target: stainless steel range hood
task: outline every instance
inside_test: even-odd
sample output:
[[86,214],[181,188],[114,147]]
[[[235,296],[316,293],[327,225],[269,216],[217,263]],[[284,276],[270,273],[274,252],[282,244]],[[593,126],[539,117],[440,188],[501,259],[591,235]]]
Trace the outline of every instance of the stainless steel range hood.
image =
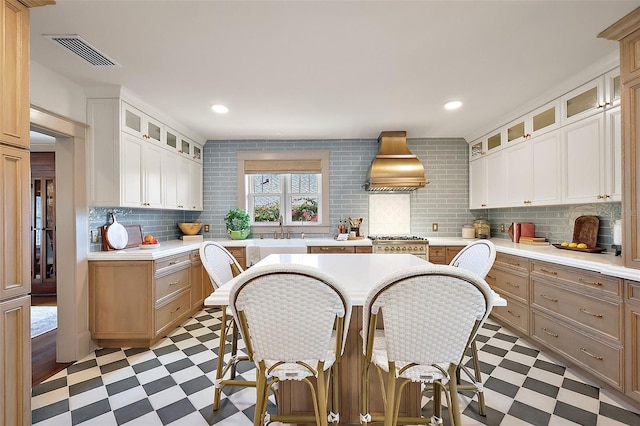
[[411,191],[424,187],[428,183],[425,178],[425,170],[423,165],[417,157],[409,149],[406,142],[406,131],[383,131],[379,137],[379,151],[370,166],[363,189],[370,191]]

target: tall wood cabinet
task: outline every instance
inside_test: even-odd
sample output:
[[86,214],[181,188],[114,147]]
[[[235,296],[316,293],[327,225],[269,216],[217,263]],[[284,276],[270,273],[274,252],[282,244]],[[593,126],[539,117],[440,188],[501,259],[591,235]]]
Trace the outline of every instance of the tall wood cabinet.
[[623,163],[622,184],[623,191],[622,196],[623,250],[624,262],[626,267],[640,269],[640,161],[640,149],[638,148],[640,136],[640,8],[638,8],[599,34],[598,37],[620,42],[620,67],[622,90],[622,159]]
[[29,9],[16,0],[2,0],[0,13],[0,256],[0,425],[29,425],[31,421],[30,390],[31,386],[30,287],[29,204],[30,197],[29,166],[29,53]]

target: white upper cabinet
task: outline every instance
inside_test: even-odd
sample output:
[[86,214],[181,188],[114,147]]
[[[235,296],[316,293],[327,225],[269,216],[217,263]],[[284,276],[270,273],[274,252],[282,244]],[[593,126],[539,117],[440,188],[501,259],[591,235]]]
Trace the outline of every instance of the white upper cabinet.
[[621,109],[619,106],[607,110],[605,113],[605,135],[604,139],[605,159],[605,164],[604,168],[605,174],[605,186],[604,201],[621,201],[622,197],[622,138],[621,115]]
[[604,116],[599,114],[571,124],[562,128],[562,148],[563,170],[562,197],[564,202],[572,204],[579,203],[591,203],[601,200],[606,200],[604,193],[604,159],[605,155],[603,143],[604,131]]
[[87,115],[89,124],[88,147],[89,206],[202,210],[202,145],[198,144],[120,98],[90,99],[88,101]]
[[619,105],[620,101],[620,86],[619,69],[615,69],[577,88],[561,97],[562,119],[563,125],[575,122],[592,115],[602,112],[607,108],[613,107]]
[[484,157],[469,163],[469,205],[470,209],[480,209],[487,208],[487,165],[486,158]]

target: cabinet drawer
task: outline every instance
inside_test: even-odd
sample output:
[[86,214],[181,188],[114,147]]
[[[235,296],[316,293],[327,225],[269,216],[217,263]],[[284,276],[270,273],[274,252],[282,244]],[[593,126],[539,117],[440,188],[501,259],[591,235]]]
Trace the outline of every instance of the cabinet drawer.
[[314,254],[329,253],[337,254],[344,253],[355,253],[355,246],[312,246],[308,248],[308,253]]
[[446,246],[429,246],[428,256],[429,262],[436,264],[445,264],[446,260]]
[[503,270],[498,266],[494,266],[487,275],[485,279],[488,284],[497,292],[501,295],[505,293],[514,297],[524,303],[528,303],[529,299],[529,294],[528,275],[519,275],[510,271],[508,272]]
[[507,300],[507,306],[494,306],[491,313],[491,316],[502,321],[507,323],[524,334],[528,335],[529,325],[529,309],[526,305],[506,296],[502,296]]
[[188,290],[183,292],[180,296],[155,310],[155,326],[156,334],[160,332],[165,327],[189,312],[191,292]]
[[445,262],[446,264],[450,264],[454,257],[462,250],[464,246],[446,246],[445,249]]
[[622,285],[620,279],[598,273],[570,267],[561,266],[556,264],[531,260],[531,274],[541,276],[579,285],[584,289],[607,293],[618,297],[622,297]]
[[155,291],[156,289],[155,299],[156,303],[165,297],[183,289],[190,285],[190,268],[185,268],[172,273],[155,279]]
[[367,254],[371,254],[373,252],[372,247],[373,246],[355,246],[355,253]]
[[583,330],[573,327],[558,320],[533,310],[532,315],[531,337],[551,347],[578,364],[594,375],[599,377],[618,389],[622,389],[622,372],[621,368],[623,360],[624,352],[622,347],[608,344],[584,334]]
[[190,253],[183,253],[183,254],[172,256],[155,261],[155,269],[156,273],[161,273],[163,269],[171,267],[183,262],[190,262]]
[[622,327],[624,310],[621,302],[610,301],[575,292],[543,281],[532,278],[531,282],[532,288],[532,306],[542,307],[575,321],[582,326],[589,327],[617,341],[622,342],[623,336]]
[[521,257],[508,254],[500,253],[496,254],[495,264],[501,264],[507,267],[512,270],[517,270],[523,272],[529,272],[529,260]]

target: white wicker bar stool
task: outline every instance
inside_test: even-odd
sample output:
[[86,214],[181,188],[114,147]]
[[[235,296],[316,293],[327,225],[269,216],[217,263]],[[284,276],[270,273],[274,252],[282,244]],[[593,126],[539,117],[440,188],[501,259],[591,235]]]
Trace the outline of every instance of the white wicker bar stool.
[[[473,273],[447,265],[426,265],[397,272],[385,278],[372,289],[366,298],[363,310],[363,344],[361,422],[384,421],[385,426],[400,424],[429,424],[442,422],[440,398],[441,392],[445,392],[451,424],[461,425],[455,375],[466,349],[487,317],[492,307],[492,293],[486,282]],[[434,414],[431,418],[419,417],[399,417],[400,395],[405,386],[412,382],[434,388]],[[373,364],[381,376],[386,376],[386,389],[383,395],[385,406],[384,416],[369,414],[369,368]],[[380,316],[382,316],[383,330],[375,328]]]
[[[223,307],[215,383],[214,384],[214,411],[219,408],[221,391],[224,386],[256,387],[256,381],[236,380],[236,366],[239,361],[249,361],[249,356],[238,356],[237,352],[238,330],[231,311],[228,307]],[[201,259],[211,281],[214,290],[227,282],[243,271],[236,259],[228,250],[218,243],[208,241],[202,243],[199,250]],[[230,357],[225,364],[225,357],[227,338],[231,334],[231,352]],[[225,379],[226,374],[229,373],[229,377]]]
[[[254,267],[241,275],[231,290],[229,304],[240,327],[247,349],[257,368],[257,398],[254,421],[254,426],[261,426],[275,421],[286,423],[313,423],[324,426],[330,423],[339,424],[337,366],[344,349],[351,310],[351,302],[341,285],[330,276],[312,267],[301,265],[269,265]],[[302,381],[309,386],[314,406],[315,415],[279,414],[267,414],[268,393],[278,382],[286,380]],[[330,393],[332,397],[330,414],[328,410]]]
[[[461,268],[477,274],[480,278],[484,279],[492,267],[496,257],[496,252],[495,245],[489,240],[482,239],[474,242],[463,248],[452,260],[450,264],[452,266]],[[458,390],[472,390],[477,394],[478,400],[478,411],[480,415],[486,416],[486,408],[480,364],[479,360],[476,339],[471,342],[470,349],[473,368],[473,373],[463,363],[457,371]],[[460,384],[460,376],[461,370],[473,383],[468,385]]]

